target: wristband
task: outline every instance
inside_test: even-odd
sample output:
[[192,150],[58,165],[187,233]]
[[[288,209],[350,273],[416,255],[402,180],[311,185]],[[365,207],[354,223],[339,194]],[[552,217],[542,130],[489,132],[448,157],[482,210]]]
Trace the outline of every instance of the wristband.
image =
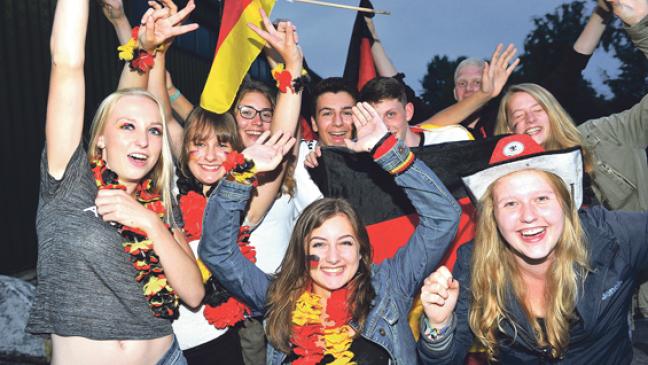
[[236,181],[243,184],[256,186],[256,169],[253,161],[245,159],[243,155],[236,151],[232,151],[227,155],[226,159],[222,164],[222,166],[228,174],[227,179]]
[[173,103],[182,95],[178,88],[176,88],[176,90],[173,94],[169,96],[169,99],[170,103]]
[[301,75],[294,79],[290,71],[286,70],[284,64],[277,64],[277,66],[272,69],[272,77],[275,79],[278,90],[282,93],[286,93],[289,89],[296,94],[300,92],[309,81],[310,83],[310,77],[305,69],[301,69]]
[[441,328],[433,328],[430,324],[428,319],[425,315],[423,320],[425,325],[425,329],[423,333],[427,340],[431,341],[435,341],[446,335],[451,327],[453,319],[445,326]]

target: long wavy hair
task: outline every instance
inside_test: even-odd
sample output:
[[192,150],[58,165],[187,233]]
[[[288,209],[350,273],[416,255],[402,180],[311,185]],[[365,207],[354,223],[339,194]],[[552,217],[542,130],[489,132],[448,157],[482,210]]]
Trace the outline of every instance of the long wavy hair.
[[178,163],[182,174],[186,177],[194,177],[188,166],[189,156],[190,145],[202,142],[214,135],[219,143],[228,143],[232,149],[239,152],[243,150],[243,145],[240,138],[236,122],[231,114],[227,113],[223,114],[217,114],[206,110],[197,105],[188,116],[184,131],[183,146]]
[[498,180],[490,185],[479,203],[474,250],[471,267],[471,289],[472,295],[469,316],[469,324],[477,339],[486,349],[490,359],[495,360],[498,348],[496,332],[501,331],[501,322],[505,320],[510,322],[516,330],[520,327],[511,316],[506,299],[511,290],[525,311],[538,345],[542,347],[549,346],[553,357],[557,358],[564,353],[569,341],[569,329],[574,316],[576,302],[589,269],[588,254],[584,241],[585,237],[576,208],[564,183],[558,176],[548,172],[535,170],[523,170],[538,172],[552,187],[559,199],[564,215],[564,228],[554,249],[554,259],[547,273],[545,295],[546,315],[545,319],[546,332],[545,336],[539,322],[531,312],[526,300],[526,287],[519,272],[514,252],[501,235],[495,219],[493,191]]
[[583,152],[584,168],[587,173],[593,174],[593,157],[590,151],[584,147],[582,137],[573,120],[551,93],[542,86],[532,83],[523,83],[510,86],[501,101],[498,110],[495,132],[496,135],[513,133],[510,127],[509,119],[511,116],[508,112],[510,99],[515,93],[524,92],[533,97],[544,110],[547,114],[549,120],[550,128],[547,139],[543,144],[543,148],[548,151],[563,149],[577,146],[581,146]]
[[89,161],[102,157],[102,150],[97,146],[98,140],[105,128],[106,123],[116,104],[123,96],[138,96],[147,98],[154,102],[158,108],[163,129],[162,138],[162,148],[160,157],[155,165],[145,178],[149,178],[153,181],[155,188],[160,195],[166,211],[165,216],[165,222],[170,223],[172,219],[171,188],[171,184],[173,180],[173,159],[170,145],[169,136],[165,114],[160,103],[155,96],[143,89],[134,89],[132,88],[119,90],[111,94],[104,99],[99,106],[94,116],[90,130],[90,137],[87,150],[87,156]]
[[[243,82],[238,91],[235,100],[229,112],[236,118],[241,101],[247,94],[256,92],[264,96],[270,103],[273,110],[276,108],[276,97],[272,89],[263,82],[251,79],[248,79]],[[282,183],[282,187],[281,192],[293,196],[296,188],[296,182],[294,178],[294,172],[296,160],[292,154],[287,154],[285,158],[288,160]]]
[[314,202],[305,209],[296,222],[286,253],[282,262],[280,270],[271,284],[268,291],[268,306],[266,332],[268,339],[273,346],[286,354],[291,351],[290,340],[292,333],[292,315],[298,299],[311,282],[309,265],[306,258],[309,253],[308,244],[310,236],[315,229],[325,224],[327,220],[337,215],[343,215],[347,217],[354,231],[359,247],[360,263],[355,275],[347,285],[350,289],[352,301],[348,303],[353,320],[358,322],[361,330],[364,326],[369,310],[371,300],[376,296],[371,281],[372,249],[369,243],[367,232],[356,212],[346,200],[337,198],[325,198]]

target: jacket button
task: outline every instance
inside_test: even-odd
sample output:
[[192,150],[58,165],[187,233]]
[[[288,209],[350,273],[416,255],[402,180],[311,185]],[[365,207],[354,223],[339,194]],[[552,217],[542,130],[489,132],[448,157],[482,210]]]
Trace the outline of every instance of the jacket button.
[[384,329],[382,328],[379,329],[379,333],[381,336],[385,336],[385,334],[386,334]]

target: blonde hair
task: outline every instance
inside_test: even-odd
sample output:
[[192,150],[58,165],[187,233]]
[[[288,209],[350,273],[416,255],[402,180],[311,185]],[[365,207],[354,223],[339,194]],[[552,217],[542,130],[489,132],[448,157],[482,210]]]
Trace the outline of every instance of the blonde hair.
[[567,187],[559,177],[544,170],[524,170],[538,172],[554,189],[564,213],[564,227],[556,245],[554,253],[555,258],[547,272],[545,296],[546,312],[545,322],[546,328],[546,337],[539,323],[526,304],[525,297],[526,289],[518,270],[515,254],[500,234],[495,217],[493,197],[494,187],[499,179],[491,184],[479,202],[474,251],[471,266],[471,288],[472,296],[469,314],[469,324],[478,341],[486,348],[490,360],[495,360],[497,353],[497,342],[496,331],[501,331],[501,321],[508,320],[515,329],[519,326],[511,316],[507,304],[511,289],[525,311],[539,347],[550,346],[552,357],[557,358],[564,353],[569,341],[569,331],[577,299],[589,268],[587,250],[584,243],[585,236],[576,210]]
[[588,149],[583,146],[582,137],[573,120],[556,99],[548,90],[539,85],[531,83],[524,83],[511,86],[504,95],[499,105],[495,129],[495,135],[513,133],[510,127],[508,108],[510,100],[513,94],[521,92],[527,93],[534,98],[547,114],[549,121],[550,129],[546,140],[543,144],[543,148],[547,151],[558,150],[578,146],[582,147],[585,171],[591,174],[593,171],[593,158]]
[[156,164],[146,177],[152,180],[157,191],[161,196],[166,211],[165,216],[165,221],[169,224],[172,220],[172,212],[171,185],[173,177],[173,159],[170,146],[166,119],[163,109],[161,105],[154,95],[143,89],[123,89],[115,92],[106,97],[98,107],[92,122],[90,130],[90,138],[87,151],[87,156],[89,161],[96,159],[101,158],[102,154],[101,150],[97,145],[99,137],[103,132],[107,121],[114,107],[121,98],[125,96],[141,96],[149,99],[157,105],[162,123],[163,132],[162,135],[162,147],[161,154]]

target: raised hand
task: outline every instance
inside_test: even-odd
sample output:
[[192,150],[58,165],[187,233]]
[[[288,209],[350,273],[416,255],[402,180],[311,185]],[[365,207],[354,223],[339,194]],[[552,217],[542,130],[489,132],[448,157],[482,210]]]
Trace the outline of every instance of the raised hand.
[[271,136],[270,131],[265,131],[254,144],[246,148],[242,153],[246,159],[250,159],[254,161],[257,172],[265,172],[274,170],[279,165],[282,160],[284,155],[288,153],[296,142],[295,138],[288,134],[280,131]]
[[279,22],[276,28],[270,21],[263,9],[260,9],[263,25],[265,29],[261,29],[252,23],[248,23],[248,26],[267,42],[266,46],[272,47],[284,61],[287,69],[291,69],[301,71],[303,63],[303,54],[301,49],[298,45],[298,37],[296,28],[291,22],[287,21]]
[[357,135],[357,140],[353,141],[345,138],[345,143],[348,148],[356,152],[369,152],[380,140],[388,131],[388,130],[382,119],[376,110],[367,102],[358,102],[352,109],[353,114],[352,119],[356,129]]
[[317,145],[314,150],[309,152],[304,161],[304,165],[309,168],[314,168],[318,166],[318,158],[321,157],[321,146]]
[[631,26],[636,24],[648,15],[648,1],[644,0],[606,0],[612,7],[614,14],[618,17],[625,23]]
[[451,272],[445,266],[441,266],[434,272],[424,280],[424,284],[421,290],[421,300],[425,314],[427,317],[431,326],[435,328],[442,328],[449,324],[458,299],[459,291],[459,283],[453,279]]
[[199,27],[195,23],[183,25],[181,24],[195,8],[194,0],[189,0],[185,8],[179,11],[174,3],[170,0],[162,0],[164,7],[154,1],[149,1],[150,8],[145,13],[142,18],[139,34],[139,39],[141,47],[150,52],[159,45],[172,40],[175,37],[193,31]]
[[97,212],[105,222],[116,222],[127,226],[140,228],[148,233],[154,225],[160,222],[159,217],[152,211],[148,209],[138,202],[130,195],[126,191],[118,189],[105,189],[99,191],[95,200]]
[[490,63],[485,63],[482,75],[481,91],[493,97],[495,97],[499,95],[511,74],[520,62],[520,58],[517,58],[511,63],[517,52],[517,49],[511,43],[502,53],[503,45],[499,44],[493,52]]
[[125,17],[125,15],[122,0],[97,0],[102,9],[103,13],[107,19],[111,22],[113,22],[117,20]]

